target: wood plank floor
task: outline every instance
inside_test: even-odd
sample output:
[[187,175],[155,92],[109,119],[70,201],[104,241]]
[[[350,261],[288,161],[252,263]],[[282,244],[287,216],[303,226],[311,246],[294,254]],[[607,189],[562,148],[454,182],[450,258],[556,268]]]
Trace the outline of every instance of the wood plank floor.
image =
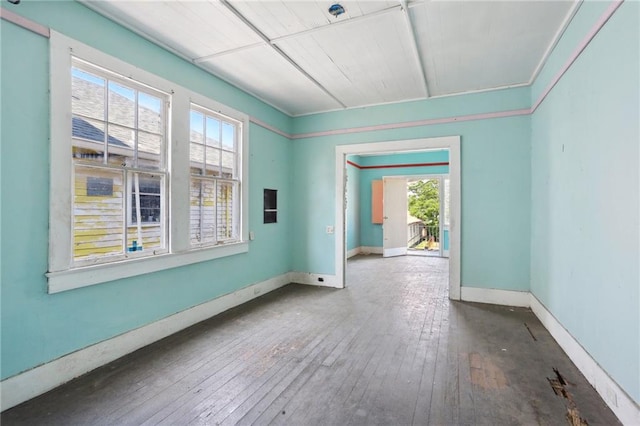
[[347,287],[344,291],[292,284],[142,349],[41,396],[2,413],[1,424],[58,425],[230,425],[234,424],[341,425],[429,425],[568,425],[568,411],[592,424],[618,425],[616,418],[529,310],[449,301],[447,297],[448,260],[439,258],[410,256],[386,259],[373,255],[355,257],[348,262]]

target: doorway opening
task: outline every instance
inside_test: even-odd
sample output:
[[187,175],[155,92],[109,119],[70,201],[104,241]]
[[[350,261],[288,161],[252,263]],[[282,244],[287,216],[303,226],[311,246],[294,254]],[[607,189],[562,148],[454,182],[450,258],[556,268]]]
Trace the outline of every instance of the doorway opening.
[[[410,255],[448,258],[450,222],[449,217],[449,193],[448,161],[442,162],[421,163],[420,169],[433,172],[429,174],[394,176],[383,176],[382,181],[382,196],[372,197],[374,202],[372,210],[383,210],[381,224],[383,239],[383,257],[388,257]],[[419,158],[435,158],[442,157],[448,160],[448,150],[440,150],[413,154]],[[353,199],[353,194],[349,195],[349,188],[347,188],[347,199]],[[393,156],[384,156],[386,160],[393,161]],[[396,173],[402,172],[401,168],[395,168]],[[369,186],[365,184],[362,190],[366,191]],[[376,207],[375,202],[381,205]],[[373,184],[372,191],[376,189]],[[408,170],[417,169],[413,167]]]
[[449,178],[448,174],[417,177],[409,177],[407,186],[408,206],[407,210],[408,244],[408,255],[449,258],[449,250],[450,217],[449,200]]
[[[346,246],[347,238],[347,211],[349,207],[346,196],[349,183],[346,178],[348,174],[347,167],[352,167],[354,162],[348,162],[347,157],[352,155],[367,156],[398,154],[412,154],[434,150],[447,151],[448,155],[448,161],[438,164],[429,165],[447,165],[449,178],[449,213],[448,245],[449,263],[448,273],[449,299],[460,300],[460,230],[459,226],[460,214],[460,136],[445,137],[348,145],[336,146],[336,204],[335,237],[335,258],[337,287],[345,287],[345,281],[347,253],[354,254],[352,249],[348,250]],[[402,248],[406,254],[409,248],[407,237],[407,202],[402,206],[403,226]],[[360,166],[359,170],[363,173],[367,172],[374,168],[388,168],[389,170],[408,166],[404,164],[400,166],[394,165]],[[359,249],[361,253],[375,253],[382,254],[383,247],[368,246],[365,241]],[[367,206],[366,197],[362,198],[361,208],[370,212],[371,205]],[[405,201],[407,198],[407,183],[404,183],[403,189]],[[443,236],[444,232],[441,228],[437,237]],[[424,166],[424,164],[413,164],[413,166]],[[420,177],[425,177],[424,171]]]

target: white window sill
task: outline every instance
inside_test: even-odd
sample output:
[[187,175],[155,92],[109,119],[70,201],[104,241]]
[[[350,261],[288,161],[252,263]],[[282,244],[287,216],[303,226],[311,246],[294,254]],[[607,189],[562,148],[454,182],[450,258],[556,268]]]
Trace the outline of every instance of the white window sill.
[[50,272],[46,274],[48,281],[48,293],[51,294],[125,278],[159,271],[237,254],[248,252],[248,241],[177,253],[173,253],[158,255],[141,259],[134,259],[73,269],[57,272]]

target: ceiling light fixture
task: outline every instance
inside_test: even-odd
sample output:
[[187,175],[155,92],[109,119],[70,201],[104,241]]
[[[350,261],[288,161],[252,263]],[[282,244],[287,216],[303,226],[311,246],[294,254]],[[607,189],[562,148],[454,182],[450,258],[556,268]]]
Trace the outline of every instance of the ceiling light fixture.
[[345,10],[343,6],[337,3],[331,5],[328,10],[329,13],[334,16],[337,17],[345,12]]

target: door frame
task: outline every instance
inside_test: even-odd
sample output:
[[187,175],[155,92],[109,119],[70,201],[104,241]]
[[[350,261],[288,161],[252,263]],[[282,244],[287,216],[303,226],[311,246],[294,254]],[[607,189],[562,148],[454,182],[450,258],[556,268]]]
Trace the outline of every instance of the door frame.
[[461,240],[461,192],[460,135],[451,136],[392,141],[339,145],[335,149],[335,244],[335,267],[336,287],[345,288],[346,264],[346,250],[345,246],[346,232],[346,159],[347,155],[368,154],[384,154],[441,149],[449,149],[450,209],[449,249],[449,298],[453,300],[460,300],[460,283],[461,272],[460,268]]

